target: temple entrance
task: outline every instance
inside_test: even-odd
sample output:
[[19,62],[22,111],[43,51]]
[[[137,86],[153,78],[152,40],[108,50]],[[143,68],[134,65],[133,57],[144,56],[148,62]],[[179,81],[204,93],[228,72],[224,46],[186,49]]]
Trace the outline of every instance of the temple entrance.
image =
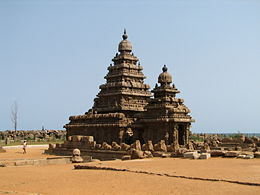
[[184,145],[184,125],[178,125],[178,141],[179,145]]

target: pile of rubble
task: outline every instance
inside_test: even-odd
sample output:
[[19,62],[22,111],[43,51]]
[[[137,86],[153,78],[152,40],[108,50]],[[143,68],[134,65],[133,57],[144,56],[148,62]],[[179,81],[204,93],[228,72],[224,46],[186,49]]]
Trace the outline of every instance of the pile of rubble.
[[84,152],[98,152],[103,151],[107,153],[114,154],[116,153],[121,155],[122,160],[137,159],[149,158],[156,157],[160,157],[164,158],[169,157],[182,157],[192,159],[208,159],[211,157],[234,157],[247,159],[256,158],[260,158],[260,147],[256,147],[254,151],[233,150],[227,150],[223,147],[211,147],[207,142],[199,144],[191,142],[185,147],[181,147],[177,144],[167,145],[164,140],[162,140],[154,145],[151,140],[142,145],[138,139],[133,144],[129,145],[125,143],[117,144],[119,143],[113,142],[111,144],[104,142],[101,144],[97,144],[93,136],[83,136],[76,135],[72,136],[69,136],[67,140],[62,144],[50,144],[48,151],[55,153],[55,149],[58,149],[60,152],[60,149],[64,148],[64,151],[69,150],[78,149]]
[[28,140],[41,141],[46,140],[44,141],[57,140],[64,140],[66,136],[66,131],[62,130],[20,130],[18,131],[8,130],[6,131],[0,131],[0,140],[4,140],[4,141],[6,145],[12,142],[23,140]]

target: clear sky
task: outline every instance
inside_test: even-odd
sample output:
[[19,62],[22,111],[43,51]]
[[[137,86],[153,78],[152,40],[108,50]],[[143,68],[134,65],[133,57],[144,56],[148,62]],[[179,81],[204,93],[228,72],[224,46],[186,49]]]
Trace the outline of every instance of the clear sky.
[[177,96],[185,99],[185,103],[192,111],[191,115],[197,121],[193,124],[192,131],[197,132],[251,132],[260,133],[260,0],[254,0],[163,0],[159,1],[143,0],[88,0],[43,1],[37,0],[0,0],[0,130],[13,129],[10,117],[12,104],[16,101],[18,105],[18,129],[41,129],[42,125],[48,129],[62,129],[64,124],[69,123],[68,116],[82,114],[92,107],[94,99],[99,90],[98,86],[105,82],[104,78],[111,60],[115,55],[124,28],[127,29],[128,36],[133,45],[133,52],[140,60],[144,73],[148,78],[144,81],[153,88],[164,64],[168,65],[168,71],[172,74],[175,85],[182,92]]

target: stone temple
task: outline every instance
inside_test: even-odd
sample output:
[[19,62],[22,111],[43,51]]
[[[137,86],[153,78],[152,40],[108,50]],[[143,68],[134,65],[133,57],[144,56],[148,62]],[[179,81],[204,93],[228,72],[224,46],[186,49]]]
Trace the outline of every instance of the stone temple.
[[[83,115],[73,116],[69,118],[70,122],[64,126],[67,131],[67,139],[71,140],[73,136],[93,136],[96,144],[101,144],[105,142],[108,144],[116,143],[120,144],[125,143],[131,145],[135,140],[139,140],[142,145],[149,141],[155,144],[164,139],[165,145],[177,145],[185,147],[188,145],[191,123],[195,121],[189,116],[190,110],[183,104],[184,100],[176,97],[176,95],[179,91],[172,82],[172,77],[168,72],[166,65],[163,66],[162,70],[154,89],[150,91],[150,86],[144,83],[145,76],[142,72],[143,68],[140,64],[138,59],[132,52],[132,45],[128,38],[125,30],[122,39],[118,46],[118,52],[112,60],[114,62],[107,68],[108,72],[105,77],[106,83],[99,86],[100,90],[95,99],[93,107]],[[59,147],[66,147],[66,144]]]

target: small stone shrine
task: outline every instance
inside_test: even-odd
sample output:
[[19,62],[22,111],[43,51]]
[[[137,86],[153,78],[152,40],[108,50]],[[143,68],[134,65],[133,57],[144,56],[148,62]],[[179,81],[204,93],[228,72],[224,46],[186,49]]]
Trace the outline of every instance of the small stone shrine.
[[[139,60],[132,52],[132,45],[127,39],[126,31],[124,31],[123,38],[118,47],[118,52],[112,60],[114,64],[110,64],[107,75],[105,77],[107,83],[100,85],[100,91],[94,101],[93,107],[83,115],[73,116],[70,117],[70,122],[64,126],[67,131],[67,142],[74,139],[79,141],[75,146],[80,147],[80,143],[79,137],[86,137],[82,140],[90,138],[89,136],[93,137],[95,142],[92,148],[98,148],[105,144],[114,144],[121,145],[124,143],[130,145],[137,140],[142,144],[150,143],[155,144],[163,140],[166,145],[177,145],[183,147],[187,147],[190,131],[191,123],[195,121],[189,116],[190,110],[183,104],[184,100],[176,97],[178,90],[172,82],[172,77],[168,72],[167,68],[164,64],[163,71],[158,78],[158,83],[151,92],[149,90],[150,86],[144,83],[145,76],[142,72],[143,68],[140,64]],[[57,148],[66,148],[66,142]]]

